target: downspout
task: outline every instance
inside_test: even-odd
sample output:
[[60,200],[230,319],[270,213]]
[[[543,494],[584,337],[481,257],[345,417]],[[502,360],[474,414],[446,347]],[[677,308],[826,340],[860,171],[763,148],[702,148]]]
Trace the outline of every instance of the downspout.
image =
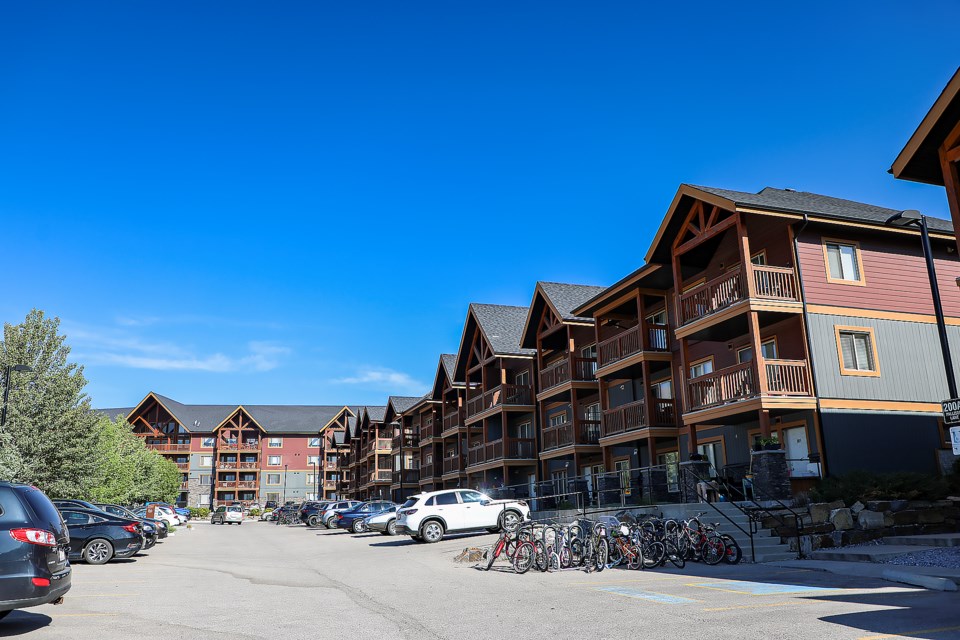
[[[813,394],[817,399],[816,412],[818,427],[821,431],[822,437],[822,415],[819,402],[819,395],[814,363],[813,347],[810,335],[810,322],[805,293],[801,262],[799,256],[799,237],[807,227],[809,223],[808,213],[803,213],[803,225],[794,233],[793,242],[794,259],[800,293],[802,301],[802,313],[804,321],[804,335],[810,367],[810,375]],[[821,460],[820,464],[821,478],[825,465],[825,451],[818,451]],[[818,444],[823,440],[821,436]]]

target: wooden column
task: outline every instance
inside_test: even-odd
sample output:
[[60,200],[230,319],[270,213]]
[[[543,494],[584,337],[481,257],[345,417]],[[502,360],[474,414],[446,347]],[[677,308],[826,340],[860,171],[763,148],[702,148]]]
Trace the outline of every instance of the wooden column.
[[753,352],[753,359],[756,375],[756,382],[758,395],[761,395],[768,390],[766,370],[761,345],[758,312],[751,310],[748,314],[749,329],[751,334],[751,341]]
[[759,420],[761,435],[762,438],[769,439],[771,436],[771,427],[769,410],[765,410],[761,409],[759,412]]
[[692,454],[697,453],[697,445],[698,447],[696,424],[692,424],[688,426],[688,453]]
[[642,384],[641,391],[644,402],[644,407],[643,412],[645,424],[648,428],[653,425],[652,418],[654,414],[651,405],[653,398],[651,391],[650,378],[650,363],[645,360],[641,363],[642,377]]
[[650,435],[647,439],[647,447],[649,452],[650,466],[656,465],[657,453],[656,440],[654,436]]
[[958,164],[960,160],[960,122],[955,128],[949,133],[938,151],[943,174],[945,187],[955,233],[957,233],[956,242],[960,250],[960,168]]
[[746,286],[745,290],[749,298],[755,297],[755,285],[753,271],[753,265],[751,261],[751,252],[745,223],[743,218],[743,214],[737,213],[737,221],[736,225],[738,236],[738,246],[743,272],[743,276],[746,280]]

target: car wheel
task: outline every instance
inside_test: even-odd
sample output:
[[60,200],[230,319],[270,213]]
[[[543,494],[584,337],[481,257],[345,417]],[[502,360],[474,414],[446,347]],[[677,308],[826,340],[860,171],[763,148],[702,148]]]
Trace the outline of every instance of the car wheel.
[[109,561],[114,556],[114,549],[112,544],[108,541],[101,538],[90,541],[83,550],[83,560],[89,564],[102,565]]
[[394,536],[397,535],[396,522],[395,520],[391,520],[388,524],[386,530],[386,535]]
[[436,543],[443,539],[444,532],[444,528],[442,524],[435,520],[431,520],[422,525],[420,532],[421,536],[426,543]]
[[351,528],[353,533],[358,534],[363,533],[365,528],[362,520],[359,519],[354,521]]
[[511,529],[517,526],[521,519],[518,513],[514,511],[507,511],[502,515],[500,525],[501,529]]
[[317,527],[319,523],[317,516],[313,515],[315,516],[311,516],[308,520],[308,525],[312,527]]
[[4,611],[0,612],[0,620],[1,620],[11,613],[12,613],[13,610],[6,610],[8,611]]
[[242,521],[240,522],[237,523],[238,526],[242,525]]

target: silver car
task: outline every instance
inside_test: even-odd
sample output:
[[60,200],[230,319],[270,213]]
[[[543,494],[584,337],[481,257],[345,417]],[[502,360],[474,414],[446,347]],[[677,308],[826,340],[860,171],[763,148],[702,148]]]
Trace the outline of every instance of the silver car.
[[396,524],[396,513],[398,506],[394,505],[389,508],[385,511],[369,517],[365,520],[368,530],[378,532],[384,535],[390,536],[397,535]]
[[219,506],[211,516],[211,524],[234,524],[241,525],[244,518],[243,510],[241,506]]

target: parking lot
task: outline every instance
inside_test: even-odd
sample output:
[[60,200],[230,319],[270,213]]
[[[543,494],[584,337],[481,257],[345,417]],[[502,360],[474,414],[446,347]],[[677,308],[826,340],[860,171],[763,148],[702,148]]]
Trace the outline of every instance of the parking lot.
[[495,535],[456,537],[433,545],[417,544],[407,539],[247,521],[242,527],[213,526],[203,521],[134,559],[101,566],[74,565],[73,587],[64,604],[14,612],[2,625],[3,635],[27,634],[33,638],[93,639],[132,638],[306,638],[363,637],[440,638],[575,637],[617,638],[674,637],[736,638],[960,638],[960,597],[954,595],[817,572],[750,565],[705,567],[690,563],[684,571],[669,569],[641,572],[618,569],[589,574],[581,571],[516,575],[505,565],[486,573],[452,560],[464,547],[490,544]]

